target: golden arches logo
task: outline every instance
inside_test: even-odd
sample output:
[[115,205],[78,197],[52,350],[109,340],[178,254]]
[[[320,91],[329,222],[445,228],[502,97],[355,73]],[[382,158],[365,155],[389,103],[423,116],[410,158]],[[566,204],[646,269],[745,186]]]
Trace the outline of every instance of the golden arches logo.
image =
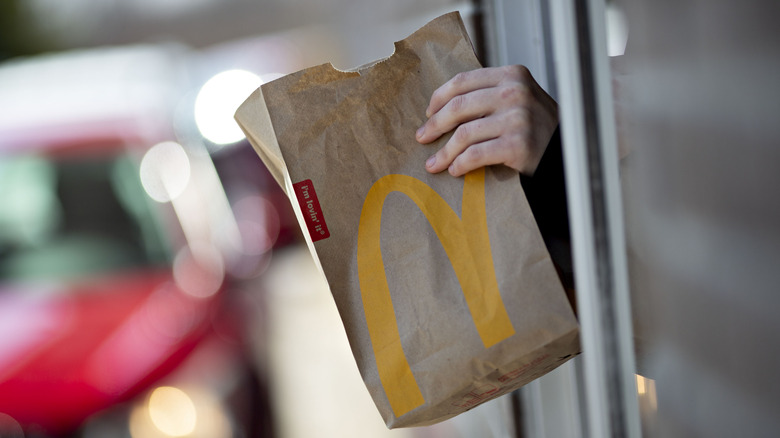
[[421,405],[425,402],[403,351],[381,253],[380,238],[382,208],[386,198],[392,192],[400,192],[411,198],[424,214],[436,233],[454,269],[476,328],[486,349],[515,333],[499,292],[491,251],[486,218],[484,186],[484,168],[469,173],[465,177],[462,206],[462,220],[438,193],[422,181],[406,175],[393,174],[382,177],[371,187],[364,202],[359,223],[357,256],[359,281],[367,325],[375,356],[379,376],[394,414],[398,417]]

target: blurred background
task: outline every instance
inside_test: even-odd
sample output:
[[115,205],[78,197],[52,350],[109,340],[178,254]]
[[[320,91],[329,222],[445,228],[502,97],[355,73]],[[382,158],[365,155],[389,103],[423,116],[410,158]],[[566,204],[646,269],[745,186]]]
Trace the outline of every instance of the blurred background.
[[401,1],[100,0],[1,0],[0,5],[0,349],[0,437],[281,437],[450,436],[493,428],[478,417],[418,430],[388,432],[362,383],[329,292],[311,260],[287,200],[231,118],[237,106],[262,82],[326,61],[345,70],[392,54],[393,44],[440,14],[460,9],[467,21],[473,16],[474,4],[449,0]]
[[[362,383],[331,297],[309,256],[287,200],[232,120],[234,108],[264,81],[327,61],[344,70],[390,55],[393,44],[440,14],[459,9],[485,65],[525,63],[545,90],[558,99],[557,73],[572,66],[553,62],[553,41],[568,34],[551,20],[547,0],[0,0],[0,437],[150,437],[587,437],[589,420],[579,358],[522,389],[434,427],[387,431]],[[776,437],[780,419],[778,259],[780,248],[778,185],[780,93],[779,2],[766,0],[728,1],[608,0],[604,11],[612,88],[589,90],[613,100],[618,143],[636,360],[636,393],[645,437]],[[599,1],[554,2],[570,8]]]

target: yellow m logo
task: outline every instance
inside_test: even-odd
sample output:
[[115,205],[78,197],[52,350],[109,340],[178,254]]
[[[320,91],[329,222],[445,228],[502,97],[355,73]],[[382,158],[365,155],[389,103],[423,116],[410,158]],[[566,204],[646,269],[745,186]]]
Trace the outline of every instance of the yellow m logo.
[[380,244],[381,216],[385,199],[391,192],[398,191],[412,199],[425,215],[443,246],[459,281],[476,328],[486,348],[507,338],[515,333],[499,292],[490,246],[485,206],[484,181],[484,169],[478,169],[466,175],[464,184],[461,219],[440,195],[423,182],[410,176],[393,174],[380,178],[369,191],[364,202],[359,223],[357,256],[359,281],[366,320],[376,360],[378,373],[394,414],[399,417],[425,402],[404,354],[384,267]]

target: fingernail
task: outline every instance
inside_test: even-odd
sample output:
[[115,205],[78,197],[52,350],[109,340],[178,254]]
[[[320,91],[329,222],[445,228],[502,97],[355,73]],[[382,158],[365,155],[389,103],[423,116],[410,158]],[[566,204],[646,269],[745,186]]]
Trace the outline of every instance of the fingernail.
[[425,164],[427,168],[430,168],[435,164],[436,160],[436,156],[434,155],[430,157],[429,157],[426,162]]
[[416,135],[417,138],[421,138],[423,135],[425,131],[425,127],[423,126],[417,130]]

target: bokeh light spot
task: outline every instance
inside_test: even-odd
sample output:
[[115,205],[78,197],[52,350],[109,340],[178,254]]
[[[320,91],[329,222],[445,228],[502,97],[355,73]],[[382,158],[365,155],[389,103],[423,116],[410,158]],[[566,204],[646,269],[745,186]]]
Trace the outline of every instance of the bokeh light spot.
[[225,267],[223,258],[217,248],[207,243],[196,242],[182,248],[177,254],[174,260],[173,273],[175,282],[180,289],[191,296],[198,298],[208,298],[219,291],[225,276]]
[[150,417],[153,423],[160,431],[169,436],[176,437],[186,436],[192,433],[195,429],[197,421],[197,413],[192,399],[183,391],[177,388],[167,386],[163,386],[155,389],[150,396],[148,406]]
[[234,119],[234,114],[242,102],[256,89],[262,84],[261,78],[253,73],[243,70],[230,70],[219,73],[206,82],[197,95],[194,108],[196,124],[202,135],[208,140],[219,145],[224,145],[237,142],[245,137],[242,131]]
[[171,201],[181,194],[188,185],[190,178],[190,161],[182,146],[174,142],[162,142],[149,149],[142,159],[140,167],[140,176],[143,187],[149,196],[156,201],[162,203]]

